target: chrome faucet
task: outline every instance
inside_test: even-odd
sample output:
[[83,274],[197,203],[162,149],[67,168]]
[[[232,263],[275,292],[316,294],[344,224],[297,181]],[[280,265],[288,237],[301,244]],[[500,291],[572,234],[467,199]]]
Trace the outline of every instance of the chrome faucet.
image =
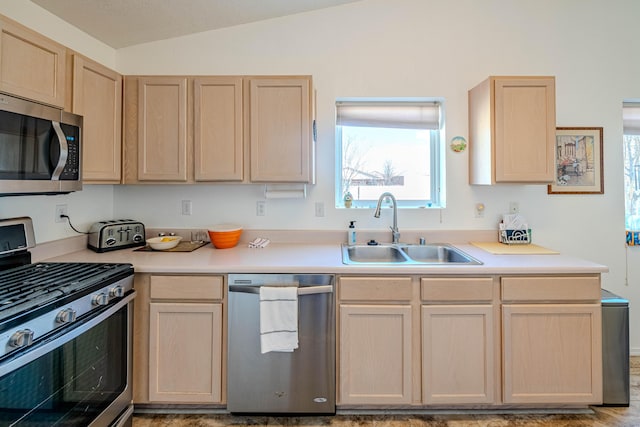
[[392,232],[392,243],[399,243],[400,233],[398,229],[397,222],[397,203],[395,197],[389,192],[385,192],[379,197],[376,209],[374,213],[374,218],[379,218],[381,213],[381,205],[383,200],[388,197],[392,200],[393,208],[393,224],[390,228]]

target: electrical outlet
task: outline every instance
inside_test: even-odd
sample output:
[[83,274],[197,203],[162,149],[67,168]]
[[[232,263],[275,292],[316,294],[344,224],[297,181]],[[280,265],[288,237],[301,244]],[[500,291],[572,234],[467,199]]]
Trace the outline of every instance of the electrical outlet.
[[182,215],[192,215],[192,201],[190,200],[182,200],[181,205],[181,211]]
[[520,212],[519,209],[519,203],[513,201],[509,203],[509,213],[514,214],[516,214]]
[[55,210],[55,221],[56,223],[60,223],[65,222],[66,219],[62,216],[64,215],[67,216],[68,214],[68,208],[66,204],[61,204],[63,205],[56,205]]
[[315,216],[318,217],[324,217],[325,215],[324,203],[322,202],[316,202],[315,205]]
[[478,218],[483,218],[485,213],[485,205],[482,203],[477,203],[475,206],[475,217]]
[[266,210],[266,202],[264,201],[257,201],[256,206],[256,215],[259,216],[265,216]]

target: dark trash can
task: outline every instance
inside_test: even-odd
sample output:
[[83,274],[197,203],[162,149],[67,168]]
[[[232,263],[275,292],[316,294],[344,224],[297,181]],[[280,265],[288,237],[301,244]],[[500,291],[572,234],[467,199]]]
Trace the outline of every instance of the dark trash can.
[[603,382],[603,405],[610,406],[629,406],[630,400],[630,377],[629,358],[630,354],[629,339],[629,301],[604,289],[601,292],[602,316]]

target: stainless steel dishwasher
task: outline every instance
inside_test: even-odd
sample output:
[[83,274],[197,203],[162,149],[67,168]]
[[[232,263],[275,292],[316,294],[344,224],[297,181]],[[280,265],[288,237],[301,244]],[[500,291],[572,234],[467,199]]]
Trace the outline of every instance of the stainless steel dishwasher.
[[[334,276],[319,274],[229,274],[229,283],[227,408],[232,413],[335,414],[335,329]],[[261,286],[297,286],[299,347],[292,352],[275,352],[261,353],[260,334],[260,306],[259,295]]]

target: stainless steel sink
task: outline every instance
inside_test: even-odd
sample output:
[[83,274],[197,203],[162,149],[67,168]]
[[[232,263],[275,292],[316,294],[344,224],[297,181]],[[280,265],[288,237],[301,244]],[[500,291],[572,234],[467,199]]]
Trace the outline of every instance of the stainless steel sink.
[[413,245],[407,244],[384,244],[380,245],[342,245],[343,264],[350,264],[398,265],[440,265],[447,264],[478,265],[483,263],[453,246],[446,244]]
[[378,245],[374,246],[362,245],[345,246],[343,248],[343,261],[348,261],[347,264],[352,263],[390,263],[394,264],[407,262],[409,261],[405,254],[397,246],[391,245]]
[[431,244],[429,245],[412,245],[402,246],[402,249],[405,254],[416,262],[429,263],[469,263],[476,264],[480,262],[465,253],[452,246],[441,244]]

